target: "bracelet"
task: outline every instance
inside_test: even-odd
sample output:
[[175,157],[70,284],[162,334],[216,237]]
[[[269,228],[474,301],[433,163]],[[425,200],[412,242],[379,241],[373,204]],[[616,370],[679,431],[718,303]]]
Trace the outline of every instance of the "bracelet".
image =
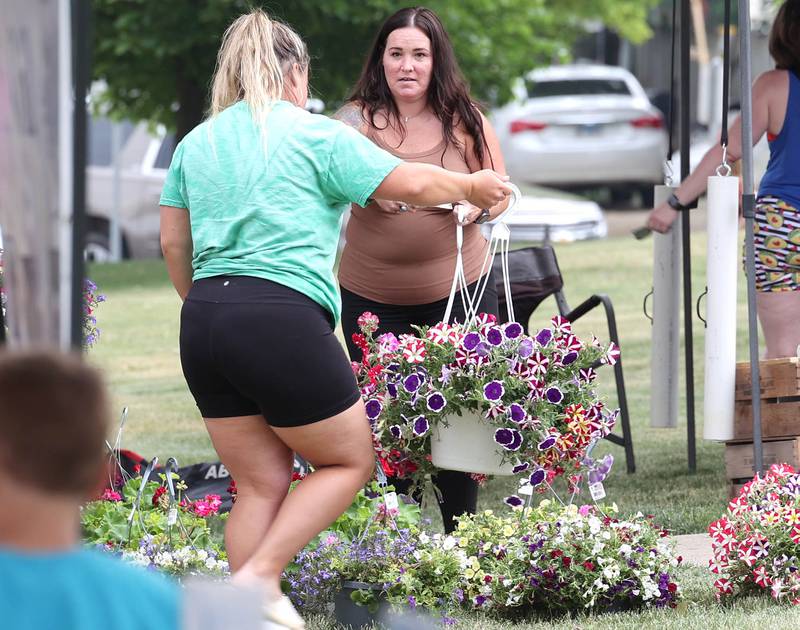
[[691,209],[691,205],[684,204],[679,200],[675,193],[672,193],[668,199],[667,204],[672,208],[677,211],[686,211]]
[[481,212],[481,213],[472,223],[478,224],[482,224],[488,221],[491,217],[490,211],[484,207]]

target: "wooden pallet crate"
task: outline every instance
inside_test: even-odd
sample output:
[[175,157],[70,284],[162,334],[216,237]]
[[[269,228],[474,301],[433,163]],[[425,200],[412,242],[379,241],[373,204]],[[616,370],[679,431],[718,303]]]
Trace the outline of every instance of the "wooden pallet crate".
[[[790,437],[800,435],[800,357],[786,358],[760,361],[762,437],[767,438]],[[734,435],[735,440],[747,440],[753,438],[752,423],[752,414],[753,390],[750,377],[750,364],[746,362],[736,364]]]
[[[726,472],[726,477],[730,480],[749,480],[755,473],[753,447],[753,442],[727,443],[724,456]],[[796,468],[800,468],[800,436],[789,439],[764,441],[762,445],[763,465],[765,470],[775,463],[788,463]]]

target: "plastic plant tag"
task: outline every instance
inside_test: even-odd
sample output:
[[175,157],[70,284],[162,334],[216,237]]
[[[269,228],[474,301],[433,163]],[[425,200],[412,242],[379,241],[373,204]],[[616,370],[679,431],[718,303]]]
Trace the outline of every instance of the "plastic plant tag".
[[589,489],[592,499],[596,501],[600,500],[606,497],[606,493],[602,482],[597,482],[590,485]]
[[385,504],[387,510],[398,510],[398,498],[396,492],[389,492],[385,494]]
[[171,506],[168,513],[167,522],[168,526],[172,526],[176,524],[177,520],[178,513],[177,508]]
[[527,482],[523,482],[520,486],[518,492],[520,495],[533,496],[533,486]]

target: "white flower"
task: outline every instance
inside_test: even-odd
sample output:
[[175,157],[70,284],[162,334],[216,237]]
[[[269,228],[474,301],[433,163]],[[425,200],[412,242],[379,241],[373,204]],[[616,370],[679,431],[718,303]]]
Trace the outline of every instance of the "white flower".
[[620,553],[626,557],[627,557],[631,554],[632,550],[631,546],[627,544],[622,544],[619,549]]
[[620,573],[619,566],[615,563],[613,563],[603,569],[603,576],[610,582],[614,582],[619,577]]
[[423,532],[419,534],[419,542],[424,545],[429,543],[430,541],[430,537],[425,533]]
[[594,516],[591,516],[588,520],[591,534],[596,535],[600,532],[602,528],[602,524],[600,520]]
[[442,548],[447,551],[454,549],[456,547],[457,543],[456,539],[452,536],[446,536],[442,543]]

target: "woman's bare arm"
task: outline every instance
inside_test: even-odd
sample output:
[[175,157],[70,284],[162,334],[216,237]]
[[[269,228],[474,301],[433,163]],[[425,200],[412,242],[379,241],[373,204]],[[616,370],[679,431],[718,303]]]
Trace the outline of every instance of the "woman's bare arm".
[[479,207],[491,207],[503,201],[511,192],[505,181],[507,179],[488,169],[469,174],[460,173],[446,170],[430,164],[405,162],[399,165],[382,181],[372,195],[377,198],[396,200],[419,206],[434,206],[464,199]]
[[193,245],[191,235],[189,212],[187,209],[161,205],[160,210],[160,238],[161,246],[170,279],[182,300],[185,300],[192,285],[192,257]]

